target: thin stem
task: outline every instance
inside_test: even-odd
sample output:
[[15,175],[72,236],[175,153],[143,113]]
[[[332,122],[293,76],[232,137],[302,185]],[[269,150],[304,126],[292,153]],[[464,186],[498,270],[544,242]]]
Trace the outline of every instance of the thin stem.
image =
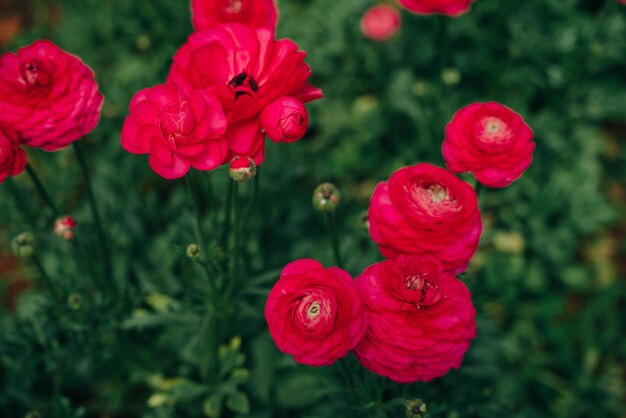
[[439,76],[441,76],[441,71],[445,69],[448,64],[448,52],[449,48],[448,35],[448,26],[450,18],[444,15],[438,16],[437,41],[439,49],[439,69],[440,73]]
[[23,200],[16,185],[11,177],[8,177],[5,183],[9,191],[13,196],[15,202],[17,206],[18,210],[22,215],[28,222],[33,229],[37,229],[36,223],[32,216],[30,216],[30,213]]
[[83,153],[78,140],[73,143],[74,150],[85,182],[85,187],[92,213],[101,250],[105,276],[108,282],[114,285],[112,278],[112,270],[111,259],[107,241],[102,224],[101,219],[93,192],[90,178]]
[[343,264],[340,252],[339,246],[339,242],[336,224],[334,212],[330,211],[325,213],[327,227],[333,251],[334,256],[334,260],[337,266],[338,267],[343,268]]
[[233,281],[235,279],[235,275],[240,243],[239,240],[239,232],[238,228],[240,215],[239,212],[239,183],[235,181],[232,181],[233,185],[233,192],[231,197],[232,199],[231,203],[233,220],[230,232],[231,238],[230,256],[229,281]]
[[245,233],[249,220],[256,205],[257,197],[259,193],[260,187],[260,168],[257,168],[257,172],[254,178],[253,190],[252,191],[252,196],[242,218],[240,229],[242,233]]
[[31,259],[38,271],[40,276],[55,302],[59,307],[63,304],[62,298],[46,271],[43,265],[37,255],[32,255]]
[[195,214],[197,225],[199,238],[202,245],[203,251],[206,253],[208,250],[206,239],[206,235],[203,224],[202,216],[199,205],[198,198],[198,193],[196,184],[190,171],[185,177],[186,184],[188,193],[192,202],[193,209]]
[[38,192],[51,210],[54,217],[57,218],[61,215],[57,207],[54,203],[50,195],[49,195],[40,179],[32,167],[30,163],[26,167],[26,171],[32,180]]
[[231,180],[229,183],[228,195],[227,196],[225,210],[224,221],[222,233],[220,241],[222,248],[226,248],[227,246],[228,233],[230,226],[231,213],[234,188],[235,182]]

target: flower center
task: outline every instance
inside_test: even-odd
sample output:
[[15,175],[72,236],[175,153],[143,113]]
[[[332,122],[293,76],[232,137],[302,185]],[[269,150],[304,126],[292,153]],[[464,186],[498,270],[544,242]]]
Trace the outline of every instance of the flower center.
[[34,60],[34,61],[24,63],[21,67],[20,72],[23,80],[26,85],[30,86],[35,86],[44,87],[48,86],[51,82],[51,77],[49,73],[38,61]]
[[241,0],[227,0],[225,7],[225,9],[226,13],[233,14],[238,14],[242,11],[243,5],[243,1]]
[[405,284],[406,288],[412,291],[419,292],[418,300],[413,302],[418,309],[436,304],[442,297],[437,286],[433,285],[427,273],[411,275],[405,277]]
[[258,91],[259,87],[257,83],[253,77],[244,72],[242,72],[234,77],[229,81],[228,85],[231,91],[233,91],[235,95],[235,99],[237,99],[243,95],[247,95],[252,96]]
[[315,301],[308,307],[306,311],[306,315],[308,319],[315,319],[321,312],[321,307],[319,302]]
[[479,132],[478,134],[480,141],[489,144],[498,144],[507,142],[513,137],[511,130],[505,122],[496,117],[484,117],[479,123]]
[[170,104],[164,108],[161,114],[160,121],[161,129],[164,135],[170,142],[172,147],[176,148],[175,139],[179,136],[189,136],[193,131],[195,123],[195,118],[189,108],[189,102],[184,101],[179,104]]
[[448,213],[461,211],[461,206],[457,200],[452,196],[447,188],[439,184],[433,183],[435,184],[416,184],[411,191],[411,195],[415,204],[422,210],[431,216],[440,216]]

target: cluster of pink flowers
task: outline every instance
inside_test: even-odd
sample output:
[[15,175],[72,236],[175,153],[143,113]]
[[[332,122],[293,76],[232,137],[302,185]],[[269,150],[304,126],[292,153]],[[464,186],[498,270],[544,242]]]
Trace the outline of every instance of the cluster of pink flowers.
[[[425,163],[400,168],[386,181],[379,183],[372,194],[368,214],[371,237],[387,260],[369,266],[353,282],[342,269],[324,268],[313,260],[300,260],[287,266],[272,290],[266,304],[265,314],[271,334],[280,350],[293,356],[300,363],[317,366],[331,364],[352,350],[361,364],[369,370],[400,383],[431,380],[444,375],[451,369],[459,367],[476,333],[475,312],[469,290],[455,275],[465,271],[479,244],[482,227],[476,192],[472,186],[452,173],[470,171],[480,183],[492,187],[505,187],[518,178],[531,162],[534,147],[532,131],[519,115],[504,105],[493,103],[472,103],[458,111],[446,128],[443,151],[448,170]],[[354,295],[356,288],[360,297],[357,303]]]
[[23,171],[27,162],[26,154],[20,146],[36,147],[48,151],[55,151],[63,148],[92,131],[99,121],[103,98],[99,91],[92,70],[77,57],[62,50],[52,42],[45,40],[39,40],[30,45],[19,49],[16,53],[8,52],[0,56],[0,183],[10,175],[17,175]]
[[172,65],[165,84],[141,90],[132,98],[129,108],[130,113],[122,129],[121,144],[128,152],[136,154],[149,154],[149,164],[156,173],[167,179],[183,177],[191,167],[200,170],[212,170],[237,158],[251,159],[257,166],[263,162],[266,134],[273,142],[293,142],[302,138],[308,128],[308,114],[303,104],[322,97],[322,92],[307,83],[312,70],[304,61],[306,54],[298,49],[297,45],[289,39],[275,40],[275,31],[278,14],[273,0],[192,0],[191,5],[195,31],[174,55]]
[[[368,9],[364,14],[361,20],[361,29],[364,36],[372,40],[379,42],[383,42],[393,37],[400,29],[402,20],[399,11],[391,5],[385,4],[379,4]],[[457,17],[469,11],[471,5],[475,0],[397,0],[397,4],[402,8],[414,14],[425,15],[440,14],[452,17]]]

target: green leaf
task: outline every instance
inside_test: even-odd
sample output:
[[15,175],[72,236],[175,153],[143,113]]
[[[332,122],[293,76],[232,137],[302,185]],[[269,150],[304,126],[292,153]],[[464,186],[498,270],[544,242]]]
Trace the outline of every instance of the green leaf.
[[308,370],[299,370],[288,375],[282,379],[278,386],[276,394],[276,401],[281,406],[289,408],[300,408],[312,405],[319,401],[332,391],[329,379],[323,376]]
[[248,414],[250,409],[248,397],[243,393],[238,391],[229,395],[226,401],[226,405],[231,411],[243,414]]

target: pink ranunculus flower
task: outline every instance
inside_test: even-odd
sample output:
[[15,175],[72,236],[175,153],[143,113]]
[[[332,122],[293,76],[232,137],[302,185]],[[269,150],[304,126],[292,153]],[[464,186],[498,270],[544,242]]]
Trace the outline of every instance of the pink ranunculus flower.
[[130,113],[124,123],[121,134],[121,146],[130,153],[139,154],[149,154],[149,164],[156,173],[167,179],[179,178],[185,175],[191,167],[204,171],[214,169],[223,163],[227,153],[227,145],[223,135],[227,127],[226,118],[216,97],[202,90],[188,91],[182,87],[171,84],[161,84],[138,91],[132,99],[129,106]]
[[420,163],[413,166],[403,167],[392,174],[388,181],[379,183],[375,189],[371,198],[368,215],[370,223],[370,234],[385,257],[392,258],[403,253],[417,254],[430,253],[440,259],[446,269],[458,273],[465,270],[469,261],[477,249],[482,228],[476,193],[469,184],[459,179],[447,170],[425,163]]
[[444,271],[439,261],[433,256],[402,255],[396,258],[369,266],[356,280],[369,315],[369,325],[364,337],[353,351],[362,365],[371,371],[400,383],[409,383],[419,381],[428,381],[446,374],[449,370],[460,366],[465,353],[476,333],[475,312],[469,291],[466,286],[449,272]]
[[278,13],[274,0],[191,0],[192,21],[193,25],[196,30],[201,30],[208,29],[221,23],[234,22],[238,22],[252,27],[259,28],[264,27],[273,30],[277,27]]
[[79,139],[93,130],[99,121],[103,99],[99,91],[92,70],[77,57],[62,50],[52,42],[45,40],[39,40],[30,45],[19,49],[17,53],[7,52],[0,57],[0,123],[18,132],[22,144],[33,147],[40,147],[47,151],[55,151]]
[[401,27],[401,16],[397,9],[387,4],[381,4],[372,7],[366,11],[361,20],[361,30],[364,36],[375,41],[382,42],[387,40],[395,35]]
[[279,350],[287,354],[293,355],[295,360],[302,364],[317,366],[329,365],[348,354],[362,338],[367,326],[367,315],[362,301],[354,281],[346,271],[335,267],[325,268],[317,261],[310,259],[301,259],[287,265],[282,271],[280,277],[269,294],[265,308],[265,317],[271,334]]
[[54,226],[54,232],[56,236],[65,240],[73,240],[75,233],[74,231],[77,225],[76,221],[70,216],[67,215],[57,219]]
[[467,106],[458,111],[446,128],[446,134],[443,146],[443,153],[446,164],[451,171],[458,173],[468,171],[472,172],[479,182],[487,186],[497,188],[506,187],[521,176],[531,163],[535,145],[532,141],[533,137],[533,131],[524,121],[521,116],[509,108],[496,102],[474,103]]
[[19,146],[19,139],[17,134],[13,131],[7,130],[0,127],[0,183],[4,182],[8,176],[14,176],[20,174],[25,168],[27,164],[27,158],[26,154]]
[[437,13],[438,14],[442,14],[450,16],[458,16],[468,11],[472,2],[476,0],[397,0],[400,5],[409,11],[417,14],[428,15]]
[[167,80],[192,89],[204,89],[217,96],[223,107],[228,120],[228,129],[225,135],[229,148],[228,161],[237,156],[252,157],[257,165],[264,160],[264,138],[259,118],[264,108],[281,97],[290,96],[304,103],[321,98],[323,92],[306,83],[312,71],[304,61],[306,53],[298,50],[297,45],[289,39],[275,40],[273,31],[268,29],[255,29],[237,23],[219,25],[214,28],[192,34],[187,41],[177,52]]
[[303,137],[308,127],[308,113],[303,103],[299,100],[292,97],[281,97],[267,106],[265,108],[261,114],[260,119],[261,125],[267,136],[274,142],[295,142]]

